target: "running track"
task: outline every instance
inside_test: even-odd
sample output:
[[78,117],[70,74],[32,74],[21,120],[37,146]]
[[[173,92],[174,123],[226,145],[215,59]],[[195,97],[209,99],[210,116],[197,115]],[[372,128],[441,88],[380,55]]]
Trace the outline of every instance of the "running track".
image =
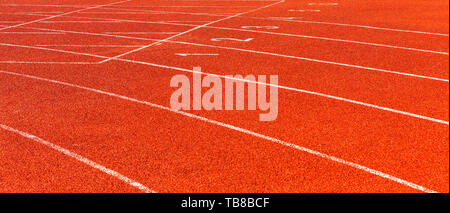
[[[2,0],[0,8],[0,192],[449,192],[449,8],[448,1],[369,0],[365,1],[348,0],[224,1],[103,0],[91,1]],[[177,74],[191,75],[195,66],[202,67],[203,72],[218,76],[241,74],[279,75],[279,96],[279,116],[275,122],[259,122],[257,111],[174,111],[169,108],[170,97],[174,89],[169,87],[170,79]],[[216,38],[232,38],[236,40],[221,40]]]

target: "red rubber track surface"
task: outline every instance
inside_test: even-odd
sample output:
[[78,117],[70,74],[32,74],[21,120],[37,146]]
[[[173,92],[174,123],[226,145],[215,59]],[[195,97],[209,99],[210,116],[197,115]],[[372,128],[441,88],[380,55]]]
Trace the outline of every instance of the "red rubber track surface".
[[[367,0],[305,1],[301,0],[269,1],[192,1],[133,0],[117,3],[109,0],[83,1],[3,0],[0,4],[0,192],[144,192],[138,188],[63,151],[68,151],[118,173],[156,192],[449,192],[449,22],[449,1]],[[202,67],[202,72],[220,75],[279,75],[279,117],[274,122],[259,122],[259,111],[185,111],[191,114],[182,114],[154,106],[170,107],[170,98],[175,89],[169,86],[173,75],[183,74],[192,79],[192,67]],[[217,38],[252,39],[246,43],[233,40],[213,41]],[[161,40],[161,44],[133,51]],[[338,3],[334,5],[318,5],[309,3]],[[183,54],[213,54],[179,56]]]

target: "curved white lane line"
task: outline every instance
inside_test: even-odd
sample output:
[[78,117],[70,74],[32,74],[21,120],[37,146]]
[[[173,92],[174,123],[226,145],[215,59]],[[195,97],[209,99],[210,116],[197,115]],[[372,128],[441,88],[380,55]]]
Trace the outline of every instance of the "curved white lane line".
[[329,155],[303,147],[290,143],[268,136],[264,135],[245,129],[228,124],[206,118],[189,113],[181,111],[171,109],[171,108],[136,99],[121,95],[96,89],[91,88],[73,84],[60,81],[43,78],[35,76],[11,72],[3,71],[0,70],[0,73],[16,76],[38,80],[47,82],[71,87],[86,90],[92,92],[101,94],[145,105],[163,110],[168,111],[216,125],[240,132],[246,134],[250,135],[276,143],[288,147],[292,148],[326,159],[352,167],[386,179],[390,180],[409,187],[423,192],[431,193],[435,193],[437,192],[432,190],[424,187],[407,181],[373,169],[348,161]]
[[[340,97],[321,93],[305,90],[284,86],[276,85],[254,81],[249,81],[245,79],[236,78],[215,74],[205,72],[201,72],[201,74],[206,75],[214,76],[226,79],[230,79],[238,81],[242,81],[250,83],[260,84],[268,86],[275,87],[292,91],[323,97],[346,102],[372,108],[404,115],[412,117],[426,120],[447,125],[449,125],[449,121],[446,121],[438,119],[425,116],[385,107],[358,101]],[[92,54],[61,50],[41,47],[20,45],[0,43],[0,45],[9,46],[37,49],[53,51],[73,54],[84,55],[100,58],[107,59],[109,57]],[[157,67],[185,72],[196,73],[200,73],[193,70],[182,68],[163,65],[146,62],[117,58],[116,61],[121,61],[130,63],[139,64]]]
[[64,148],[45,140],[38,137],[2,124],[0,122],[0,128],[17,134],[46,146],[61,153],[77,160],[104,173],[108,174],[146,193],[157,193],[144,185],[129,178],[113,170],[107,168],[91,160]]

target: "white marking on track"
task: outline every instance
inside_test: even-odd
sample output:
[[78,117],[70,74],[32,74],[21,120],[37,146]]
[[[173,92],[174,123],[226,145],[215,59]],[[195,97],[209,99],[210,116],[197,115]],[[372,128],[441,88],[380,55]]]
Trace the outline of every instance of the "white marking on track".
[[91,45],[85,44],[81,45],[69,44],[40,44],[38,45],[34,45],[34,46],[51,47],[85,47],[140,47],[145,45],[106,45]]
[[26,138],[39,143],[45,146],[77,160],[85,164],[102,172],[112,176],[142,191],[148,193],[157,193],[144,185],[125,176],[119,173],[82,156],[62,147],[40,138],[36,136],[13,128],[2,124],[0,124],[0,128],[5,130],[22,136]]
[[106,34],[177,34],[180,32],[103,32]]
[[209,53],[176,53],[175,55],[186,57],[187,56],[219,56],[219,54],[213,53],[215,54]]
[[266,19],[270,19],[281,20],[279,19],[284,20],[290,20],[301,19],[304,17],[270,17]]
[[313,6],[336,6],[340,4],[336,3],[308,3],[308,5]]
[[313,9],[300,9],[294,10],[296,9],[292,9],[288,11],[291,12],[321,12],[321,10]]
[[64,34],[66,33],[58,32],[0,32],[0,34],[51,34],[49,35],[54,34]]
[[314,156],[329,160],[375,175],[423,192],[431,193],[435,193],[437,192],[427,188],[390,175],[358,164],[329,155],[304,147],[261,134],[245,129],[228,124],[189,113],[171,109],[171,108],[140,100],[117,94],[100,90],[64,82],[29,75],[10,72],[0,70],[1,73],[44,81],[51,83],[63,85],[89,91],[118,98],[124,100],[142,104],[163,110],[168,111],[216,125],[249,135],[265,140],[308,153]]
[[214,38],[209,40],[218,42],[223,41],[230,41],[245,42],[249,42],[253,40],[254,38],[241,39],[233,38]]
[[268,30],[273,29],[279,29],[279,27],[277,26],[243,26],[240,28],[245,29],[270,29]]
[[0,61],[0,63],[11,64],[59,64],[68,65],[81,64],[85,65],[92,64],[97,64],[100,62],[49,62],[45,62],[35,61],[37,62],[29,61]]

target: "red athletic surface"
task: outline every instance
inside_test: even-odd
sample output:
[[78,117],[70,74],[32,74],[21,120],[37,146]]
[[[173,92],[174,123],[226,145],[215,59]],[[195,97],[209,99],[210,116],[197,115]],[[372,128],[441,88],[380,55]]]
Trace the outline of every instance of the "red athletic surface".
[[[36,136],[111,169],[158,192],[424,192],[392,180],[334,161],[224,127],[139,103],[73,87],[20,76],[24,74],[104,91],[168,107],[171,95],[175,89],[169,86],[171,77],[179,73],[191,77],[192,73],[150,65],[145,63],[188,69],[200,66],[204,72],[222,75],[279,75],[279,85],[345,98],[440,120],[446,124],[329,98],[279,88],[279,115],[275,122],[262,122],[258,120],[259,111],[188,111],[196,115],[274,138],[361,165],[437,192],[449,192],[449,46],[449,1],[407,0],[392,1],[378,0],[359,1],[355,0],[315,1],[292,0],[203,27],[165,42],[121,57],[130,61],[114,60],[103,63],[98,62],[169,37],[175,34],[158,34],[154,32],[182,32],[203,24],[272,4],[278,1],[191,1],[133,0],[125,3],[75,13],[0,31],[0,124]],[[11,131],[0,128],[0,192],[142,192],[133,186],[64,154]],[[113,3],[109,0],[86,1],[2,0],[0,4],[0,29],[92,6]],[[436,80],[298,59],[289,56],[300,57],[380,69],[441,79]],[[293,36],[301,35],[435,51],[437,53]],[[339,25],[299,22],[295,20],[347,24],[404,30],[398,31]],[[223,41],[214,43],[213,38],[254,39],[250,42]],[[179,56],[175,53],[214,53],[220,56]],[[241,26],[278,26],[278,29],[258,29],[242,30]],[[310,2],[337,2],[338,6],[311,6]],[[288,12],[301,9],[320,9],[321,12]],[[292,20],[280,20],[269,17],[297,17]],[[67,62],[53,65],[45,62]],[[134,32],[153,32],[149,34],[138,34]]]

